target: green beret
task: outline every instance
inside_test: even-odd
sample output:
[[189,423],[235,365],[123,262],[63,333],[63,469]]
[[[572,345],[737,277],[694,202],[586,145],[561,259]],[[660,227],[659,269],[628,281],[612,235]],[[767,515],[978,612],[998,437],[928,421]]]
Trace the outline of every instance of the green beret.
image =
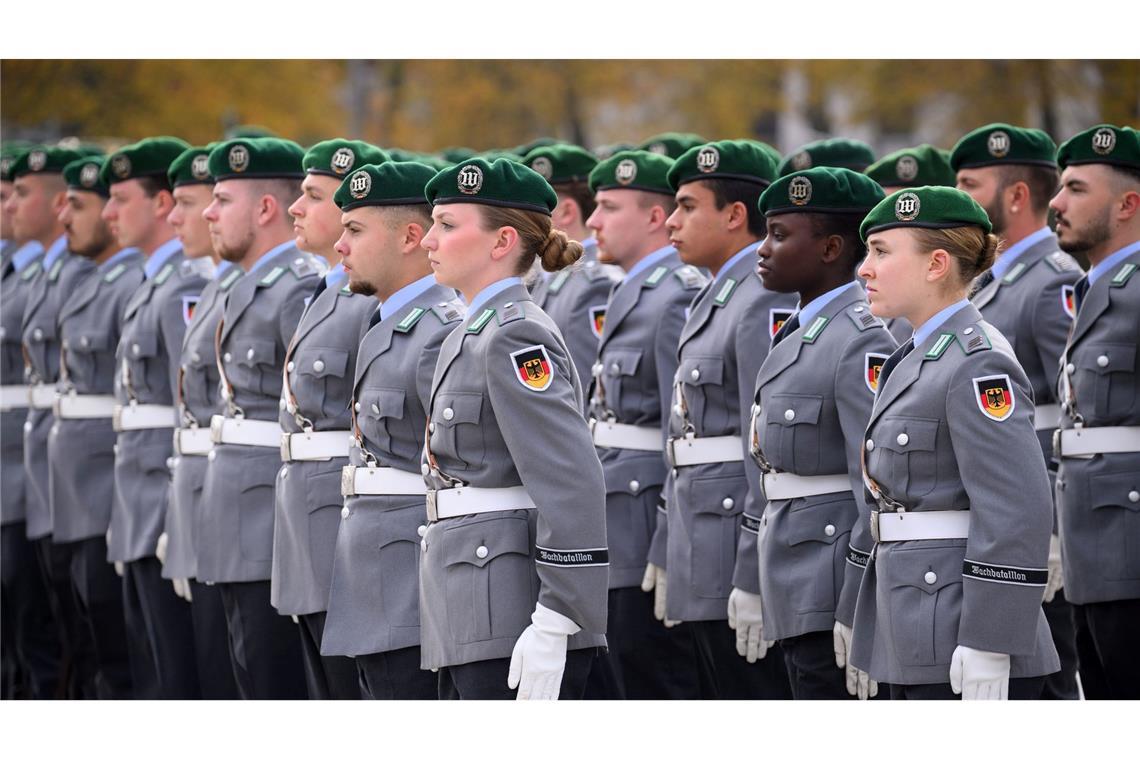
[[13,159],[8,170],[9,178],[13,180],[27,174],[61,174],[67,164],[84,157],[83,153],[76,150],[55,147],[36,146],[17,154]]
[[380,206],[425,204],[425,188],[438,172],[428,165],[417,162],[401,162],[385,161],[378,164],[364,165],[344,179],[334,195],[334,202],[343,212],[361,206]]
[[870,146],[861,141],[842,138],[832,138],[812,142],[804,145],[789,155],[779,166],[779,175],[784,176],[793,172],[819,166],[825,166],[850,169],[861,172],[876,160]]
[[491,163],[480,157],[476,157],[439,172],[425,187],[425,196],[432,205],[454,203],[475,203],[540,212],[549,215],[558,203],[557,195],[548,182],[536,172],[520,163],[504,159],[499,159]]
[[121,148],[110,156],[101,170],[101,180],[108,186],[131,179],[150,176],[161,176],[165,182],[170,164],[187,149],[192,146],[178,138],[165,136],[147,138]]
[[223,142],[211,150],[208,160],[209,173],[217,180],[233,179],[304,178],[302,163],[304,151],[300,145],[292,141],[274,137],[237,138]]
[[109,187],[101,181],[101,171],[106,160],[106,156],[86,156],[68,163],[63,169],[63,175],[69,189],[92,192],[105,197],[109,197]]
[[931,186],[944,186],[953,187],[956,183],[955,173],[950,164],[949,153],[928,144],[899,150],[888,154],[867,168],[864,173],[882,186],[906,187]]
[[675,162],[667,156],[642,150],[630,150],[619,152],[597,164],[588,177],[589,188],[593,192],[614,189],[630,189],[663,194],[671,197],[675,194],[666,177]]
[[564,140],[548,137],[540,137],[531,141],[509,149],[505,149],[504,152],[512,153],[521,159],[526,156],[535,149],[541,147],[547,147],[556,145],[567,144]]
[[634,149],[642,150],[676,159],[690,149],[704,144],[709,141],[699,135],[691,133],[666,132],[654,136],[647,139]]
[[563,183],[587,181],[589,175],[598,162],[592,153],[578,146],[569,144],[563,144],[536,148],[524,157],[524,163],[542,176],[553,185]]
[[208,159],[210,151],[215,144],[209,146],[191,147],[181,153],[169,166],[167,175],[172,188],[186,185],[203,184],[214,184],[214,179],[209,170]]
[[1056,146],[1048,134],[1041,130],[1017,127],[1003,123],[993,123],[971,131],[961,138],[952,150],[950,162],[954,171],[964,168],[972,168],[1006,164],[1025,164],[1055,167]]
[[668,183],[675,190],[687,182],[712,179],[725,179],[752,182],[766,186],[777,178],[776,169],[778,155],[774,149],[761,142],[749,140],[723,140],[691,148],[678,158],[668,174]]
[[608,158],[619,152],[630,150],[634,150],[635,146],[630,143],[619,142],[615,143],[597,146],[593,150],[595,157],[600,161]]
[[224,140],[231,140],[241,138],[277,137],[277,135],[274,131],[266,127],[258,125],[235,125],[225,131]]
[[475,150],[465,147],[450,147],[442,150],[440,154],[443,159],[451,163],[457,163],[476,156],[477,152]]
[[1061,168],[1071,165],[1100,163],[1140,170],[1140,132],[1130,127],[1118,127],[1108,124],[1101,124],[1084,131],[1064,142],[1057,153],[1057,161]]
[[758,202],[759,211],[768,216],[790,213],[866,214],[885,197],[882,187],[868,176],[847,169],[830,167],[819,167],[797,172],[780,178],[763,191]]
[[522,163],[523,157],[509,150],[492,149],[479,154],[477,157],[481,158],[489,163],[492,163],[500,158],[519,163]]
[[861,239],[865,242],[870,235],[879,231],[899,227],[911,227],[933,229],[944,229],[974,225],[982,228],[988,235],[992,230],[992,225],[984,209],[967,194],[954,188],[930,186],[898,190],[880,201],[863,220],[860,227]]
[[371,144],[359,140],[333,139],[316,143],[305,152],[302,163],[305,173],[330,176],[340,179],[344,177],[355,167],[367,164],[378,164],[391,159],[387,152]]
[[437,171],[441,171],[455,165],[456,162],[451,161],[443,157],[430,154],[415,154],[404,160],[409,161],[413,161],[425,164]]

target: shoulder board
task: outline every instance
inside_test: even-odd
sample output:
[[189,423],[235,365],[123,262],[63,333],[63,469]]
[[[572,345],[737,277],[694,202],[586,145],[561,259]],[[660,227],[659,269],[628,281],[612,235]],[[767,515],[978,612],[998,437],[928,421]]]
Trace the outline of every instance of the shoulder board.
[[572,273],[570,269],[564,269],[557,274],[551,282],[547,290],[548,294],[554,294],[559,292],[568,280]]
[[480,333],[495,313],[495,309],[491,308],[486,308],[480,314],[466,329],[466,333],[476,334]]
[[924,359],[938,360],[943,355],[948,347],[954,342],[955,338],[954,333],[947,332],[943,332],[929,350],[924,354]]
[[64,262],[63,258],[61,256],[52,266],[48,274],[48,279],[51,281],[56,281],[63,266]]
[[1002,277],[1002,282],[1006,284],[1011,284],[1021,277],[1021,276],[1028,268],[1025,263],[1019,261]]
[[1081,267],[1069,256],[1059,251],[1050,254],[1044,258],[1045,263],[1053,270],[1058,273],[1069,271],[1079,271]]
[[511,302],[507,302],[499,313],[498,320],[499,325],[505,324],[525,318],[525,312],[521,303]]
[[120,262],[103,276],[104,281],[108,283],[112,283],[127,270],[127,265]]
[[659,266],[649,275],[643,283],[643,287],[648,287],[652,288],[657,286],[661,281],[665,275],[669,273],[669,268],[665,266]]
[[[684,265],[673,270],[673,274],[680,280],[684,289],[698,289],[704,286],[706,280],[703,274],[696,268],[690,265]],[[735,280],[733,286],[735,289]],[[729,296],[732,296],[730,291]]]
[[455,321],[461,320],[465,314],[465,310],[459,302],[455,301],[441,303],[430,308],[433,314],[439,319],[442,324],[448,324]]
[[39,260],[35,260],[24,269],[20,276],[22,280],[28,280],[35,276],[42,266]]
[[987,350],[993,348],[983,329],[979,326],[970,326],[963,329],[956,338],[964,353],[968,355],[978,351]]
[[806,343],[814,343],[829,322],[829,318],[822,316],[817,316],[811,324],[805,331],[801,340]]
[[399,332],[404,333],[409,332],[426,312],[426,309],[416,306],[409,312],[395,325],[394,329]]
[[714,305],[722,306],[727,303],[732,296],[737,286],[737,280],[728,277],[715,296],[714,301]]
[[270,286],[280,279],[286,270],[286,268],[278,266],[274,268],[261,279],[258,283],[259,285]]
[[1133,263],[1126,263],[1111,277],[1110,284],[1111,287],[1123,287],[1129,280],[1137,270],[1137,265]]
[[224,291],[228,289],[236,280],[240,278],[242,274],[242,269],[235,267],[228,272],[218,285],[218,289]]
[[290,263],[289,268],[298,279],[310,276],[321,275],[325,274],[313,260],[312,257],[298,256]]
[[163,267],[155,278],[156,285],[162,285],[170,276],[174,271],[175,268],[173,264],[168,263]]
[[855,305],[845,312],[859,331],[865,331],[873,327],[880,326],[884,326],[881,321],[872,314],[866,305]]

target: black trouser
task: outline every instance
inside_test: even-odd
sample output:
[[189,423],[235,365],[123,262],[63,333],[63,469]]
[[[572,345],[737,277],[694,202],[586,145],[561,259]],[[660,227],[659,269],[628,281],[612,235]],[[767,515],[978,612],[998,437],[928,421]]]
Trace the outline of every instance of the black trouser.
[[84,622],[80,612],[78,595],[72,576],[73,544],[54,544],[49,535],[32,542],[49,590],[49,601],[53,614],[59,625],[63,655],[62,660],[62,678],[60,696],[73,699],[90,699],[96,697],[95,678],[97,671],[93,640],[88,627]]
[[345,656],[322,656],[320,652],[326,613],[320,612],[298,616],[305,677],[309,699],[361,699],[357,669],[353,659]]
[[[501,658],[439,668],[438,677],[438,692],[440,700],[496,700],[517,699],[517,689],[511,689],[507,686],[510,658]],[[560,701],[584,698],[586,681],[596,652],[596,648],[567,651],[566,663],[559,694]]]
[[653,616],[653,596],[637,587],[610,589],[608,598],[607,653],[600,653],[593,663],[586,687],[586,699],[699,699],[713,694],[711,681],[702,682],[697,650],[691,629],[685,625],[667,628]]
[[416,646],[386,652],[355,656],[355,662],[359,675],[360,690],[364,698],[378,700],[404,699],[419,700],[436,700],[439,696],[439,678],[437,674],[420,668],[421,649]]
[[194,632],[194,649],[197,665],[198,680],[202,699],[238,699],[239,694],[229,653],[226,616],[221,594],[216,586],[203,584],[190,580],[192,602],[190,606]]
[[1140,598],[1078,605],[1073,604],[1080,677],[1084,695],[1087,699],[1140,699],[1140,659],[1135,655],[1140,638]]
[[33,545],[26,537],[26,521],[4,524],[0,530],[0,596],[6,637],[10,636],[11,648],[7,654],[13,671],[8,675],[15,679],[11,696],[47,699],[57,697],[61,682],[62,650],[60,624],[53,614],[49,600],[49,586]]
[[1076,631],[1072,605],[1067,602],[1062,590],[1058,590],[1053,600],[1043,604],[1043,609],[1052,634],[1052,638],[1060,659],[1060,670],[1045,677],[1045,683],[1041,699],[1052,700],[1075,700],[1080,698],[1076,679],[1077,663]]
[[156,557],[146,557],[125,563],[123,582],[124,603],[131,640],[142,642],[143,651],[151,660],[146,672],[148,677],[153,678],[152,689],[147,690],[146,698],[167,699],[195,699],[200,697],[194,648],[193,624],[190,605],[175,594],[171,581],[161,577],[161,564]]
[[131,699],[134,695],[131,666],[129,660],[122,582],[107,559],[107,545],[104,537],[100,536],[64,545],[70,549],[70,573],[78,603],[79,615],[93,646],[95,663],[95,695],[101,699]]
[[836,666],[832,631],[818,631],[780,640],[793,699],[799,700],[820,699],[853,699],[847,690],[845,669]]
[[792,695],[781,647],[777,642],[769,649],[765,658],[751,664],[736,652],[736,632],[729,627],[726,620],[684,622],[682,626],[691,626],[700,656],[700,664],[715,687],[715,699],[790,699]]
[[270,604],[270,581],[261,581],[218,584],[226,614],[230,656],[240,696],[244,699],[305,699],[307,695],[300,642],[295,625],[289,616],[281,616]]
[[[889,687],[891,700],[961,700],[961,696],[953,693],[950,683],[929,684],[905,685],[891,684]],[[1045,680],[1044,676],[1026,678],[1010,678],[1007,697],[1011,700],[1033,700],[1040,699]]]

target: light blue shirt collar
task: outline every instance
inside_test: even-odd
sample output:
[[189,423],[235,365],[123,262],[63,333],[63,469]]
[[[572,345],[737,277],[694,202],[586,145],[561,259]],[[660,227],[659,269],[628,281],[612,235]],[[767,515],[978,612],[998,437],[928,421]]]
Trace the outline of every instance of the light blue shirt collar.
[[719,270],[714,280],[714,285],[718,285],[727,276],[726,273],[744,258],[750,255],[755,257],[762,241],[755,241],[738,252],[725,262]]
[[481,307],[489,300],[499,293],[508,288],[515,285],[522,285],[522,280],[518,277],[508,277],[491,284],[485,288],[473,298],[468,310],[469,314],[476,315]]
[[326,273],[325,278],[326,286],[330,288],[340,284],[341,280],[347,277],[344,267],[343,262],[339,262]]
[[650,253],[633,265],[625,275],[624,280],[630,280],[639,273],[657,264],[665,258],[675,252],[675,248],[669,244]]
[[1122,261],[1140,250],[1140,240],[1118,250],[1107,257],[1089,270],[1087,277],[1090,286],[1098,279]]
[[584,249],[596,245],[596,238],[592,236],[580,241],[580,243]]
[[429,274],[416,281],[404,286],[383,302],[380,307],[380,317],[382,321],[400,312],[406,305],[437,283],[433,274]]
[[226,260],[220,260],[215,269],[213,275],[214,279],[220,279],[222,275],[232,267],[235,265],[231,262]]
[[55,263],[60,258],[67,252],[67,239],[65,234],[56,239],[48,249],[44,257],[43,265],[45,269],[50,269]]
[[831,290],[821,295],[809,302],[806,306],[802,306],[799,310],[799,323],[802,325],[809,325],[824,308],[836,298],[856,284],[852,281]]
[[174,238],[159,246],[148,258],[144,267],[144,272],[146,279],[153,279],[167,262],[171,258],[181,250],[180,242],[178,238]]
[[43,251],[42,245],[36,241],[30,241],[18,249],[13,255],[12,261],[16,271],[21,272],[37,256]]
[[261,267],[267,262],[278,254],[294,246],[294,242],[291,239],[270,249],[257,260],[250,268],[249,273],[252,273]]
[[135,247],[128,247],[118,251],[114,254],[99,267],[100,271],[106,271],[122,260],[133,255],[140,253],[139,249]]
[[935,314],[920,327],[914,331],[913,338],[914,346],[917,347],[921,345],[943,324],[959,311],[963,308],[969,306],[971,302],[967,298],[954,303]]
[[1024,238],[1011,246],[1000,254],[991,268],[994,279],[1001,279],[1015,263],[1019,256],[1034,245],[1050,236],[1053,232],[1046,226]]

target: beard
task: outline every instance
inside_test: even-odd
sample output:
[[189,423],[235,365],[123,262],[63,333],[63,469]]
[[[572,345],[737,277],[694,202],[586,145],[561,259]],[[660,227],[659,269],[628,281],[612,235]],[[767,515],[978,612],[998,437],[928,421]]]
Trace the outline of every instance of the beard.
[[376,287],[371,283],[361,280],[354,279],[350,276],[348,284],[349,290],[353,293],[370,297],[376,294]]
[[995,197],[989,206],[983,207],[992,225],[993,234],[1001,237],[1005,231],[1006,221],[1000,200],[1001,193],[995,193]]
[[108,226],[104,223],[99,223],[92,231],[89,239],[81,244],[75,243],[69,233],[69,249],[71,253],[86,259],[94,259],[113,245],[115,241]]
[[223,236],[219,236],[216,250],[221,259],[234,263],[238,263],[244,259],[253,243],[254,237],[252,225],[248,225],[241,235],[235,236],[236,242],[226,241]]
[[[1106,206],[1100,215],[1091,219],[1080,229],[1070,226],[1064,228],[1058,227],[1058,245],[1064,252],[1072,254],[1085,254],[1101,245],[1111,237],[1110,220],[1110,211]],[[1063,221],[1068,225],[1068,220],[1058,214],[1058,224]]]

